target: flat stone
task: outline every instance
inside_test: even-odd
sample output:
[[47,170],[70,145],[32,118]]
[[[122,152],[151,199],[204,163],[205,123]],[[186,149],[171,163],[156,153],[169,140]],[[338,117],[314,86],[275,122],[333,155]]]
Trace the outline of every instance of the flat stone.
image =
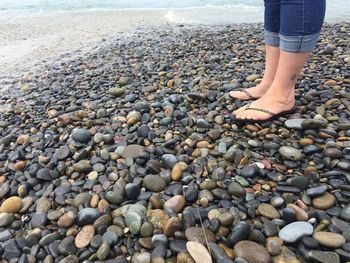
[[255,176],[258,172],[258,167],[255,165],[249,165],[244,167],[240,170],[239,174],[241,174],[239,175],[245,178],[250,178]]
[[325,128],[327,125],[327,121],[311,119],[307,119],[303,121],[302,124],[301,123],[303,129],[314,129]]
[[186,244],[187,249],[190,254],[195,261],[196,263],[200,263],[204,262],[208,263],[212,263],[212,260],[210,255],[207,249],[201,243],[193,241],[188,241]]
[[133,256],[131,260],[131,263],[151,263],[151,257],[150,253],[146,252],[140,252],[142,253],[137,253],[134,255]]
[[46,197],[43,197],[39,198],[36,202],[36,211],[39,212],[47,212],[49,211],[51,207],[51,203],[49,199]]
[[103,241],[101,245],[97,251],[96,254],[98,259],[101,260],[105,260],[109,254],[110,252],[110,248],[109,244],[105,241]]
[[73,225],[74,222],[76,217],[75,213],[72,211],[70,211],[66,213],[59,218],[57,223],[59,227],[65,227],[67,228]]
[[315,239],[309,236],[305,236],[307,237],[303,237],[301,241],[304,246],[309,249],[315,249],[319,247],[319,242]]
[[271,205],[273,205],[275,207],[279,207],[283,205],[285,201],[284,200],[282,197],[278,196],[273,196],[275,197],[272,197],[270,201]]
[[308,196],[312,197],[316,197],[321,195],[325,193],[327,190],[328,189],[327,186],[323,185],[315,187],[314,187],[307,189],[306,193],[307,193]]
[[237,243],[234,247],[234,251],[238,257],[242,257],[250,263],[270,263],[271,261],[271,257],[267,250],[262,246],[257,243],[252,241],[248,241],[244,240]]
[[331,157],[333,159],[339,159],[341,158],[343,154],[342,151],[336,148],[328,148],[323,151],[324,156]]
[[305,236],[310,236],[312,235],[314,230],[312,225],[310,223],[306,222],[294,222],[287,225],[283,228],[281,229],[279,233],[279,237],[284,241],[288,243],[292,243],[296,242]]
[[[215,236],[210,230],[206,229],[203,230],[201,227],[190,227],[185,230],[185,235],[188,241],[196,241],[204,245],[208,242],[215,242],[216,238]],[[205,235],[204,233],[205,230]]]
[[333,207],[336,201],[336,198],[331,194],[327,192],[326,192],[321,196],[313,198],[312,203],[313,207],[317,208],[318,209],[325,210],[330,208]]
[[187,252],[181,252],[177,254],[176,263],[196,263],[189,253]]
[[235,225],[233,229],[233,230],[230,234],[227,239],[230,245],[236,244],[237,242],[248,239],[248,237],[251,231],[251,228],[249,223],[242,221]]
[[173,236],[176,231],[181,231],[182,229],[182,224],[178,217],[173,217],[169,219],[164,226],[164,234],[165,234],[169,237]]
[[68,236],[62,240],[58,246],[58,250],[61,254],[66,256],[71,255],[75,255],[77,251],[77,248],[75,244],[74,243],[74,239],[76,239],[72,236]]
[[70,255],[66,257],[59,261],[59,263],[79,263],[79,258],[77,256],[73,255]]
[[267,204],[263,203],[259,205],[258,210],[259,214],[270,219],[279,219],[280,217],[280,215],[276,208],[269,204]]
[[160,173],[161,169],[161,163],[159,161],[155,160],[149,160],[147,163],[147,167],[149,172],[156,174]]
[[113,204],[117,204],[117,205],[122,203],[124,201],[124,197],[122,191],[108,191],[106,194],[106,200]]
[[246,191],[240,184],[236,182],[232,182],[229,186],[228,189],[228,193],[231,195],[238,197],[244,197],[246,195]]
[[321,263],[340,263],[340,259],[338,254],[334,252],[327,251],[323,251],[311,250],[308,255],[310,258],[316,262]]
[[4,245],[3,244],[3,249],[4,251],[3,256],[5,259],[10,260],[13,258],[15,258],[20,257],[22,253],[15,239],[11,239],[7,241],[6,241]]
[[78,213],[77,219],[77,223],[79,226],[83,226],[91,224],[93,224],[96,219],[100,216],[100,214],[98,210],[93,208],[82,208]]
[[4,201],[3,202],[0,208],[0,213],[16,213],[20,211],[22,207],[22,199],[16,196],[11,196],[13,197],[10,197]]
[[78,234],[75,239],[75,244],[77,248],[83,248],[88,246],[93,237],[95,233],[95,229],[93,225],[87,225],[83,227]]
[[72,137],[74,141],[82,143],[86,143],[90,141],[91,137],[91,135],[89,131],[85,129],[81,128],[74,130]]
[[278,256],[282,251],[283,240],[277,237],[270,237],[267,239],[266,246],[266,247],[271,256]]
[[169,217],[164,210],[158,209],[151,209],[147,211],[147,220],[156,228],[164,229],[164,227]]
[[302,122],[306,119],[289,119],[284,122],[285,127],[292,129],[294,129],[301,130],[302,128]]
[[281,148],[280,146],[279,152],[285,159],[294,161],[298,161],[302,159],[303,157],[303,155],[301,151],[292,147],[288,146],[282,146]]
[[291,183],[293,187],[294,186],[300,189],[304,190],[308,187],[309,181],[309,179],[307,177],[303,176],[296,176],[291,179]]
[[165,202],[163,206],[164,209],[171,209],[175,212],[178,213],[182,211],[185,205],[185,198],[181,195],[176,195]]
[[210,250],[212,258],[214,262],[225,262],[225,260],[229,260],[229,259],[227,255],[223,249],[223,248],[218,245],[214,243],[210,243],[209,242],[208,247]]
[[276,191],[281,192],[287,193],[300,194],[301,190],[301,189],[297,187],[291,186],[278,185],[276,188]]
[[350,221],[350,205],[348,205],[342,209],[341,214],[342,215],[340,215],[343,220]]
[[58,160],[63,160],[67,159],[70,155],[71,154],[70,150],[68,146],[61,146],[60,148],[56,150],[55,155],[56,156]]
[[142,219],[140,215],[134,212],[128,212],[125,217],[125,221],[127,226],[132,234],[138,234],[140,230],[141,226],[141,221]]
[[46,225],[47,223],[47,214],[44,212],[35,212],[32,216],[30,223],[32,229],[33,228],[42,227]]
[[178,161],[176,156],[172,154],[164,154],[163,156],[162,154],[161,161],[162,165],[167,169],[172,169]]
[[335,233],[323,231],[319,231],[321,232],[316,232],[313,234],[313,238],[317,240],[321,245],[331,248],[338,248],[342,246],[346,241],[344,237],[342,235]]
[[123,88],[110,88],[108,91],[108,93],[116,97],[119,97],[124,95],[125,91]]
[[13,231],[11,231],[7,229],[5,230],[0,232],[0,242],[3,242],[9,240],[13,235]]
[[40,179],[44,181],[51,181],[52,179],[51,175],[51,171],[47,168],[42,168],[39,170],[38,171],[36,175],[36,178]]
[[8,181],[7,181],[1,185],[0,186],[0,199],[2,199],[10,190],[10,186]]
[[133,144],[132,144],[125,147],[122,153],[122,157],[126,159],[127,158],[131,158],[135,159],[141,156],[144,151],[145,151],[145,147],[141,145]]
[[306,221],[308,220],[308,216],[307,212],[302,209],[301,208],[294,204],[289,204],[288,203],[287,208],[290,208],[294,210],[296,215],[296,219],[299,221]]
[[155,192],[159,192],[165,189],[166,185],[166,182],[164,178],[157,175],[153,175],[152,174],[145,176],[145,178],[143,180],[143,186],[148,190]]
[[6,227],[10,225],[14,220],[14,215],[11,213],[0,213],[0,227]]
[[260,75],[256,74],[252,74],[246,77],[246,81],[252,82],[260,78]]
[[187,250],[186,243],[188,243],[184,240],[181,240],[178,239],[174,240],[170,240],[170,244],[169,246],[172,251],[176,253],[186,252]]
[[108,231],[104,233],[102,237],[104,242],[105,240],[109,245],[113,245],[117,243],[118,241],[118,237],[116,233],[111,231]]

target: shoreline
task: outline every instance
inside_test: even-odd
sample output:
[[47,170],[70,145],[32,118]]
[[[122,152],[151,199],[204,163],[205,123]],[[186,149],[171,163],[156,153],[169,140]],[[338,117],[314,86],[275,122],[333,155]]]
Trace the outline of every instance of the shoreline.
[[141,27],[163,26],[171,24],[164,17],[165,13],[157,11],[135,11],[131,12],[119,11],[107,11],[105,12],[85,12],[63,13],[59,15],[47,16],[35,16],[28,18],[19,17],[8,20],[0,19],[0,25],[1,30],[0,35],[0,76],[8,76],[15,75],[20,72],[24,72],[40,61],[53,59],[67,52],[73,52],[80,49],[88,49],[100,42],[105,38],[117,37],[120,34],[126,35],[136,30]]
[[[2,28],[0,35],[0,78],[6,77],[17,76],[28,71],[33,67],[48,62],[53,61],[64,56],[72,56],[90,50],[107,39],[113,39],[119,37],[126,37],[140,30],[146,31],[163,27],[176,27],[181,24],[192,27],[226,25],[226,23],[217,23],[211,22],[207,24],[197,23],[184,23],[171,21],[171,12],[164,10],[115,10],[111,11],[107,10],[101,11],[65,11],[59,13],[55,12],[43,15],[21,16],[9,18],[4,17],[0,18],[0,28]],[[245,23],[227,23],[227,25],[239,25]],[[334,21],[329,24],[337,24]],[[246,24],[257,24],[255,22]],[[346,21],[338,23],[348,23]]]

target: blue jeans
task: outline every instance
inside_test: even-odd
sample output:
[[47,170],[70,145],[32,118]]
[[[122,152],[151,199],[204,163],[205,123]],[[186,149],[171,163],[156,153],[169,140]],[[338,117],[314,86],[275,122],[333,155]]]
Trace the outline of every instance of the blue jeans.
[[324,20],[326,5],[326,0],[264,0],[265,4],[265,17],[264,30],[265,44],[275,47],[279,47],[281,50],[289,52],[306,52],[311,51],[315,48],[322,26]]

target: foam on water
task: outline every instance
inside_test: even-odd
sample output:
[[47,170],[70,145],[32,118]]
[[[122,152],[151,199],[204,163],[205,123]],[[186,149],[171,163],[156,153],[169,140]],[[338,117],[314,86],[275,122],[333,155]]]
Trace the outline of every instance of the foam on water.
[[[169,21],[184,23],[232,23],[259,22],[263,22],[263,0],[166,0],[0,0],[0,18],[27,15],[43,15],[54,12],[79,11],[97,11],[120,10],[130,11],[131,10],[164,10],[167,12],[165,16]],[[327,6],[326,21],[350,21],[350,0],[327,0]]]

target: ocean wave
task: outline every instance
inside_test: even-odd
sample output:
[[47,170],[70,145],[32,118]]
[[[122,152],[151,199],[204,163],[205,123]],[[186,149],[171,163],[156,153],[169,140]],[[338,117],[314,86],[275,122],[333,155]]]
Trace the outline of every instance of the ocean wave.
[[205,9],[223,9],[221,10],[230,9],[234,9],[239,8],[245,10],[256,9],[259,4],[257,5],[241,3],[235,4],[217,4],[219,5],[212,4],[208,4],[200,6],[199,5],[187,6],[179,6],[159,7],[155,6],[151,7],[128,7],[106,6],[95,6],[91,5],[81,6],[46,6],[33,5],[15,6],[6,7],[4,6],[0,6],[0,12],[34,12],[57,11],[106,11],[110,10],[123,11],[136,11],[159,10],[182,10]]

